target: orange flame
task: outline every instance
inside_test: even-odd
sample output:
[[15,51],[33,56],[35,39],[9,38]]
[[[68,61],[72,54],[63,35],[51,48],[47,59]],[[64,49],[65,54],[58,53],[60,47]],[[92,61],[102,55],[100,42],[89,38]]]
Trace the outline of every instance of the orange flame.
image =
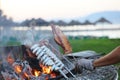
[[51,69],[53,67],[49,66],[45,66],[41,64],[40,65],[41,69],[42,67],[42,72],[45,74],[50,74],[52,72]]
[[25,72],[24,71],[24,76],[28,78],[29,78],[29,75]]
[[[34,72],[32,72],[34,76],[38,77],[39,76],[43,73],[46,74],[50,75],[51,78],[54,78],[58,75],[51,70],[52,67],[50,66],[45,66],[42,64],[40,64],[41,69],[42,67],[42,72],[35,69],[31,70]],[[14,66],[13,65],[14,70],[17,74],[21,74],[21,73],[23,69],[23,67],[21,65],[17,64]],[[8,55],[7,59],[8,63],[13,64],[14,62],[14,58],[12,56]],[[22,79],[27,78],[29,79],[30,76],[25,72],[24,72],[22,76],[24,78]],[[48,78],[47,76],[45,80],[48,80],[49,76]]]
[[34,69],[34,74],[37,78],[39,76],[41,72],[37,70]]
[[50,74],[51,72],[51,66],[44,66],[43,68],[42,66],[43,73],[46,74]]
[[[40,67],[42,68],[42,73],[47,74],[49,74],[51,78],[54,78],[58,75],[52,71],[51,68],[53,67],[49,66],[45,66],[41,64],[40,63]],[[48,80],[48,77],[46,77],[46,80]]]
[[22,73],[22,66],[18,65],[14,66],[14,68],[15,72],[19,74],[21,71]]

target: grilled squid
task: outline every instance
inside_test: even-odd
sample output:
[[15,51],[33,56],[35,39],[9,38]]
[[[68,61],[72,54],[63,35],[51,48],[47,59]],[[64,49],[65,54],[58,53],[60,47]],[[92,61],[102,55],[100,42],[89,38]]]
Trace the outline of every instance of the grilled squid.
[[50,49],[43,45],[44,46],[39,46],[39,44],[36,44],[32,46],[31,49],[34,55],[35,54],[36,55],[38,60],[40,60],[41,63],[43,63],[43,65],[47,66],[51,66],[52,68],[52,70],[59,70],[63,68],[64,66],[64,65],[60,59],[53,53]]

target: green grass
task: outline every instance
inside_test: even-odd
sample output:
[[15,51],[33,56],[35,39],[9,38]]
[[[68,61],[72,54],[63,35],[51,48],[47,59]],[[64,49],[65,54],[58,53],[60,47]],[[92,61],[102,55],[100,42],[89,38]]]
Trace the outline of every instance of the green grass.
[[7,42],[1,42],[0,46],[14,46],[21,45],[21,43],[17,41],[9,41]]
[[[111,51],[118,46],[120,46],[120,39],[85,39],[83,40],[69,40],[71,44],[73,51],[73,52],[77,52],[87,50],[92,50],[98,52],[96,53],[104,54],[104,55],[109,53]],[[118,80],[120,80],[120,70],[118,70],[119,78]],[[120,66],[120,64],[116,64],[116,66]]]
[[86,50],[92,50],[97,52],[98,53],[102,53],[106,54],[112,50],[116,47],[120,45],[120,39],[85,39],[83,40],[69,40],[73,50],[73,52],[76,52]]

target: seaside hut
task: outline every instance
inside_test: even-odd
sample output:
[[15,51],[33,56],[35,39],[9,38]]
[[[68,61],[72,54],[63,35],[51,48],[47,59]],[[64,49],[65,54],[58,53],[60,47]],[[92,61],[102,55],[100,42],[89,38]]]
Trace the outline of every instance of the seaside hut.
[[87,20],[81,25],[93,25],[93,23],[92,23],[88,20]]
[[108,20],[102,17],[103,18],[101,18],[94,23],[95,24],[111,24],[113,23]]

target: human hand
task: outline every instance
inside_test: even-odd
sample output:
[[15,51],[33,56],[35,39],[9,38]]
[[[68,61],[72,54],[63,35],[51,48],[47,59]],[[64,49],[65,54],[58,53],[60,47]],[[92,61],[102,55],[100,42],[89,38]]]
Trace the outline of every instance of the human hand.
[[93,61],[93,59],[81,59],[77,61],[76,64],[76,70],[82,71],[83,68],[89,70],[94,70]]

